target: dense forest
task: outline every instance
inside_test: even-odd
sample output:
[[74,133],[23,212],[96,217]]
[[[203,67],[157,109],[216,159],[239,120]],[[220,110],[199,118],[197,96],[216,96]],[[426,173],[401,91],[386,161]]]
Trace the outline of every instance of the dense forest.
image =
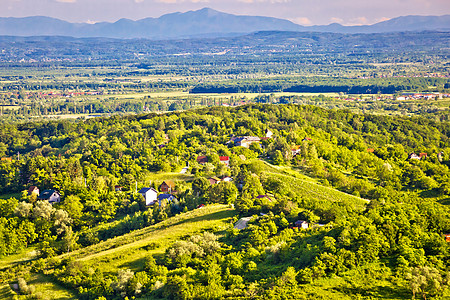
[[[79,299],[116,299],[128,297],[151,299],[280,299],[344,299],[371,299],[446,298],[450,296],[449,246],[444,235],[450,233],[450,211],[447,206],[450,200],[450,126],[448,122],[419,117],[391,116],[353,113],[347,110],[325,109],[306,105],[252,104],[233,108],[215,107],[161,114],[145,114],[73,121],[41,121],[30,123],[1,123],[0,128],[0,195],[5,194],[0,201],[0,256],[7,258],[34,249],[37,257],[3,267],[0,274],[2,284],[17,283],[19,297],[46,297],[35,291],[29,279],[39,275],[71,292]],[[133,246],[149,232],[163,232],[184,223],[193,225],[223,215],[225,222],[166,240]],[[148,207],[138,191],[143,186],[161,190],[161,182],[174,180],[175,199]],[[51,204],[26,193],[30,186],[59,191],[62,202]],[[254,137],[254,143],[238,145],[238,137]],[[245,219],[249,222],[242,229],[233,226]],[[221,162],[223,157],[229,157],[229,166]]]

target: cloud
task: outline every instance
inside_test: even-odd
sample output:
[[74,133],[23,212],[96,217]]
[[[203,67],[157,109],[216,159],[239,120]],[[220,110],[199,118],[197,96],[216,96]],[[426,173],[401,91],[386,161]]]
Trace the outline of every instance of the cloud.
[[368,25],[370,23],[368,19],[367,18],[362,16],[363,17],[358,17],[350,19],[350,20],[347,25],[346,23],[345,25],[357,26],[364,25]]
[[386,21],[391,19],[386,17],[380,17],[382,18],[378,18],[374,21],[376,21],[376,23]]
[[331,17],[330,20],[331,23],[337,23],[341,24],[345,21],[341,18],[335,17]]
[[298,17],[290,20],[293,21],[295,23],[302,25],[311,25],[312,23],[310,19],[306,17]]
[[76,0],[55,0],[56,2],[65,3],[75,3],[78,1]]
[[140,3],[144,2],[144,0],[134,0],[135,3]]

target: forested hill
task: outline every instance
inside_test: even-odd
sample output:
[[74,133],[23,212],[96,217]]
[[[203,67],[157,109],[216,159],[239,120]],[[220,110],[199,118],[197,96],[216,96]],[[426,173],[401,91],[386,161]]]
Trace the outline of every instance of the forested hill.
[[[309,64],[316,63],[317,57],[324,59],[330,56],[330,64],[339,62],[343,58],[335,55],[342,54],[353,56],[354,61],[362,60],[359,56],[376,61],[377,55],[390,54],[380,62],[390,62],[390,58],[393,54],[422,51],[434,55],[447,54],[446,50],[450,44],[449,33],[436,31],[379,33],[367,34],[346,34],[322,32],[263,31],[235,37],[213,38],[199,38],[164,40],[131,39],[91,38],[77,38],[50,36],[24,37],[0,36],[0,45],[3,49],[0,53],[0,61],[8,62],[33,59],[45,64],[49,60],[71,60],[80,61],[89,60],[90,65],[96,60],[136,60],[136,54],[143,64],[149,59],[175,55],[188,56],[199,55],[209,59],[218,59],[222,57],[238,59],[242,56],[253,55],[257,54],[283,57],[287,63],[295,63],[299,58],[291,62],[289,56],[300,54],[306,55],[300,58],[301,62]],[[408,57],[402,57],[406,59],[413,59]],[[397,62],[402,62],[399,57]]]
[[[450,124],[418,117],[386,116],[353,113],[343,110],[327,110],[312,106],[255,104],[232,108],[216,107],[162,114],[151,114],[72,121],[53,121],[0,125],[0,246],[2,291],[11,290],[9,284],[18,283],[18,297],[38,297],[38,289],[55,283],[78,299],[115,299],[126,297],[161,299],[237,298],[276,299],[280,294],[289,299],[353,299],[359,297],[397,299],[408,299],[414,296],[449,298],[449,246],[444,235],[450,233]],[[52,204],[26,192],[31,186],[58,191],[62,201]],[[139,189],[152,186],[158,194],[173,193],[158,203],[147,205]],[[241,230],[233,227],[242,216],[249,222]],[[172,189],[163,193],[163,182]]]

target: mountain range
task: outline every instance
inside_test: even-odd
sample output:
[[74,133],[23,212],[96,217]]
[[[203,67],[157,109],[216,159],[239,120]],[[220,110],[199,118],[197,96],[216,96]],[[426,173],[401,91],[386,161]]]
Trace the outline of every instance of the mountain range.
[[327,25],[304,26],[296,24],[288,20],[270,17],[235,15],[221,12],[208,8],[204,8],[199,10],[182,13],[173,13],[164,15],[158,18],[147,18],[135,21],[128,19],[121,19],[113,23],[107,22],[101,22],[93,24],[85,23],[72,23],[54,18],[38,16],[19,18],[6,17],[0,18],[0,35],[15,36],[61,36],[84,37],[133,38],[160,39],[167,39],[197,37],[212,37],[240,35],[261,31],[286,31],[309,32],[358,33],[375,33],[432,30],[443,31],[450,31],[450,15],[436,16],[409,16],[399,17],[371,25],[357,26],[345,26],[335,23]]

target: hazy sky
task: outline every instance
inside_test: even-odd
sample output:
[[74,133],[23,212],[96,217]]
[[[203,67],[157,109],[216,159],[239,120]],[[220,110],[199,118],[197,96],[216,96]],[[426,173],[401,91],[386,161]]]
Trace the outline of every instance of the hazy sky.
[[355,24],[370,24],[394,17],[408,15],[439,15],[450,14],[450,0],[0,0],[0,17],[18,17],[42,15],[54,17],[73,22],[84,22],[115,21],[121,18],[127,18],[135,20],[150,17],[158,17],[164,14],[175,12],[183,12],[208,7],[231,14],[269,16],[287,19],[303,25],[329,24],[335,22],[346,25]]

